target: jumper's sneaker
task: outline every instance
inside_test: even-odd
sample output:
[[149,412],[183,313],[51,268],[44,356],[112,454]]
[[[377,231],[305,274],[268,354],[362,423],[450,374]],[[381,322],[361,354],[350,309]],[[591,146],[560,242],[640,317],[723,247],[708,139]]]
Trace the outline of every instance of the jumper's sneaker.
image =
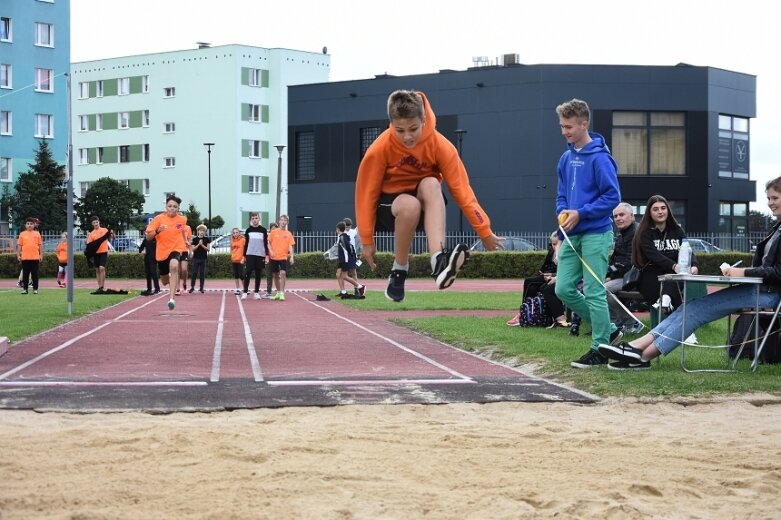
[[506,322],[507,327],[508,326],[512,326],[513,327],[520,326],[520,313],[517,313],[514,317]]
[[248,296],[248,293],[245,292],[241,294],[241,300],[246,300]]
[[167,304],[169,310],[174,310],[176,303],[175,305],[175,300],[171,299],[170,298]]
[[608,369],[613,370],[619,370],[623,371],[632,370],[643,370],[650,369],[651,365],[649,361],[643,361],[631,363],[623,361],[618,361],[608,364]]
[[262,299],[272,299],[273,297],[273,296],[270,292],[266,291],[261,296]]
[[642,350],[631,346],[628,342],[622,342],[618,345],[606,344],[599,345],[599,350],[602,355],[618,361],[624,361],[630,363],[638,363],[642,361]]
[[386,287],[385,294],[386,298],[393,301],[399,302],[403,301],[405,296],[404,285],[408,272],[403,270],[392,270],[388,280],[388,286]]
[[455,280],[456,276],[464,264],[468,260],[469,254],[466,244],[459,244],[452,250],[445,249],[436,257],[436,265],[432,275],[435,279],[438,289],[442,290],[450,287]]
[[577,360],[571,362],[571,367],[576,368],[591,368],[597,366],[605,365],[609,362],[607,358],[599,352],[589,349],[589,351]]
[[256,300],[260,300],[261,298],[261,296],[259,292],[254,292],[253,295],[253,299]]

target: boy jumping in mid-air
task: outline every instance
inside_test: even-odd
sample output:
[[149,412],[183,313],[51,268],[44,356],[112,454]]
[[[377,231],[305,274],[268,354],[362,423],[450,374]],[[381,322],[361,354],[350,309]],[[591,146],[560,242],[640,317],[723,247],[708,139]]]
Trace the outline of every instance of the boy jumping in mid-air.
[[465,168],[453,144],[436,130],[436,118],[424,94],[416,91],[398,90],[389,95],[387,106],[390,127],[381,134],[368,149],[360,165],[356,183],[356,211],[363,254],[373,271],[375,267],[374,231],[393,231],[395,236],[394,261],[385,294],[388,299],[401,302],[404,298],[404,284],[408,273],[410,247],[416,230],[422,225],[427,237],[433,276],[439,289],[445,289],[453,283],[458,272],[468,257],[467,245],[459,244],[451,250],[444,247],[446,228],[445,199],[440,185],[444,179],[453,197],[483,242],[486,251],[500,249],[500,240],[491,230],[489,218],[480,206],[470,185]]

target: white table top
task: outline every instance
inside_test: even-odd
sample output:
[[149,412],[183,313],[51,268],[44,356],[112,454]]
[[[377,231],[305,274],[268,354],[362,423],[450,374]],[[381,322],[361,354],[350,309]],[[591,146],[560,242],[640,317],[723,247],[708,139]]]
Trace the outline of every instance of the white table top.
[[711,275],[679,274],[665,274],[658,277],[658,281],[684,281],[710,283],[737,284],[763,284],[763,279],[759,277],[739,277],[733,276]]

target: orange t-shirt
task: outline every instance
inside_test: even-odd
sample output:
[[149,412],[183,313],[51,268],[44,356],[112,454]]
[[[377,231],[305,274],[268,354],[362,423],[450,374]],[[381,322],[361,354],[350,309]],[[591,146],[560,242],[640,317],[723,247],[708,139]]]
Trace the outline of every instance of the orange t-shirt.
[[268,242],[270,250],[270,258],[273,260],[286,260],[289,254],[291,246],[295,245],[295,241],[292,233],[288,230],[282,230],[277,228],[269,232],[268,238]]
[[231,237],[231,263],[241,263],[244,258],[244,249],[246,240],[244,236],[240,235],[239,237]]
[[[104,236],[109,231],[107,228],[99,227],[98,229],[90,232],[87,238],[87,243],[94,241]],[[96,251],[96,254],[105,253],[109,252],[108,244],[108,240],[104,240],[102,244],[98,248]]]
[[19,252],[22,260],[36,260],[40,261],[42,258],[42,237],[38,231],[29,231],[25,230],[20,233],[18,238]]
[[164,225],[166,226],[164,230],[155,236],[156,244],[156,259],[158,262],[166,260],[172,252],[181,252],[187,250],[187,243],[185,238],[186,228],[186,217],[178,215],[170,218],[165,212],[156,216],[150,223],[146,229],[147,233],[155,234],[158,228]]
[[60,264],[67,264],[67,241],[62,241],[56,246],[55,253]]

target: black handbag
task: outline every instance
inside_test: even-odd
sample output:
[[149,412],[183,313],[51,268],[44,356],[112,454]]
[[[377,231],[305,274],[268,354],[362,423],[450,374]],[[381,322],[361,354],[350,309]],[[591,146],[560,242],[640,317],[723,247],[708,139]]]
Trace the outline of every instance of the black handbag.
[[632,291],[636,289],[639,283],[642,271],[641,269],[633,265],[630,270],[625,273],[623,277],[623,282],[622,291]]

